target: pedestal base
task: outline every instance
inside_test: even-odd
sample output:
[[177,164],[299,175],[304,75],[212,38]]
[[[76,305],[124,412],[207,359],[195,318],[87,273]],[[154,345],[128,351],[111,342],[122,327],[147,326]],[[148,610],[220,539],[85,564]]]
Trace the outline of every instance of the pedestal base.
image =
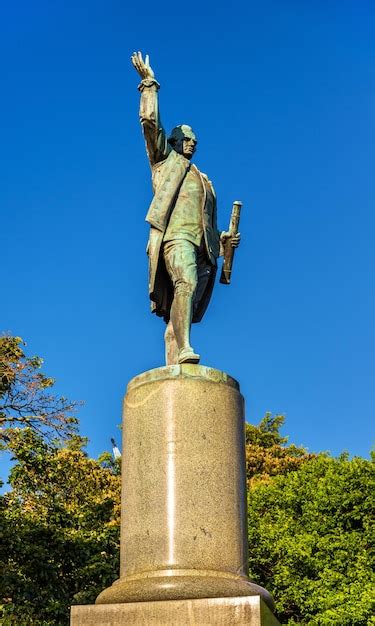
[[271,610],[275,609],[272,596],[266,590],[252,582],[246,576],[238,576],[225,572],[201,570],[172,570],[153,572],[148,572],[134,576],[128,576],[115,581],[112,586],[101,592],[96,600],[96,604],[112,604],[150,602],[169,600],[180,600],[234,597],[247,596],[261,596]]
[[102,605],[73,606],[71,610],[71,626],[130,626],[213,626],[279,626],[279,623],[260,596],[220,598],[146,602]]

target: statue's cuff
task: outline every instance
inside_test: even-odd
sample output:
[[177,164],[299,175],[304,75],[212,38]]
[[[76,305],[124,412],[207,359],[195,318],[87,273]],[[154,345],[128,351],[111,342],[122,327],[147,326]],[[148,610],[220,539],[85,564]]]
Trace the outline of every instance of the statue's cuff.
[[154,78],[146,78],[145,80],[144,78],[138,86],[139,91],[141,91],[141,92],[146,88],[148,88],[152,86],[155,86],[158,91],[160,87],[160,85],[156,79]]

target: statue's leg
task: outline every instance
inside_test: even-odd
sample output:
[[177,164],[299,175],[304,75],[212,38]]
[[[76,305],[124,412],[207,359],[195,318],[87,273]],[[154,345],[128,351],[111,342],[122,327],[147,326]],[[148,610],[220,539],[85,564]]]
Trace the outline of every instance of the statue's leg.
[[177,240],[164,244],[164,256],[166,267],[173,284],[174,290],[174,296],[170,312],[170,319],[173,329],[175,339],[179,350],[178,359],[178,363],[190,362],[194,363],[198,363],[200,358],[194,351],[190,344],[190,333],[193,309],[193,302],[198,280],[197,278],[196,247],[190,242],[183,240]]
[[179,351],[183,350],[189,352],[194,352],[190,345],[190,332],[192,316],[193,300],[193,293],[189,292],[185,292],[182,286],[178,286],[175,290],[174,297],[170,313],[171,321]]
[[173,322],[169,321],[166,328],[164,336],[165,342],[165,353],[166,365],[173,365],[178,364],[178,360],[179,350],[178,346],[174,332],[172,323]]

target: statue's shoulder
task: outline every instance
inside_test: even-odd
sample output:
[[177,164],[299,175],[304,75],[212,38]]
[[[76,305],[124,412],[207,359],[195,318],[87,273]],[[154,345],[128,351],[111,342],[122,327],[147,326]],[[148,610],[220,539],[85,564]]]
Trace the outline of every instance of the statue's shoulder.
[[156,163],[152,167],[152,180],[154,193],[161,188],[171,187],[172,188],[181,183],[186,172],[189,166],[189,161],[184,157],[172,149],[166,158]]
[[163,169],[165,166],[172,165],[176,162],[183,161],[185,162],[187,160],[179,154],[174,150],[172,148],[167,155],[162,159],[153,164],[152,169],[153,171]]
[[210,187],[212,192],[214,196],[216,195],[215,192],[212,181],[209,178],[206,173],[200,172],[201,175],[204,180],[209,186]]
[[197,166],[195,166],[198,170],[203,179],[211,185],[212,185],[212,182],[207,175],[207,174],[199,170]]

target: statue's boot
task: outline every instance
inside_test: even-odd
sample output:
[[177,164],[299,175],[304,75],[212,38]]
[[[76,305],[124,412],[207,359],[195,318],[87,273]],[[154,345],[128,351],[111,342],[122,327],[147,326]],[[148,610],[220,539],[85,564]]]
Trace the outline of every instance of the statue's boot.
[[185,348],[182,348],[179,352],[178,358],[178,362],[179,364],[186,363],[195,363],[195,364],[199,363],[200,359],[200,355],[196,354],[193,349],[189,346]]

